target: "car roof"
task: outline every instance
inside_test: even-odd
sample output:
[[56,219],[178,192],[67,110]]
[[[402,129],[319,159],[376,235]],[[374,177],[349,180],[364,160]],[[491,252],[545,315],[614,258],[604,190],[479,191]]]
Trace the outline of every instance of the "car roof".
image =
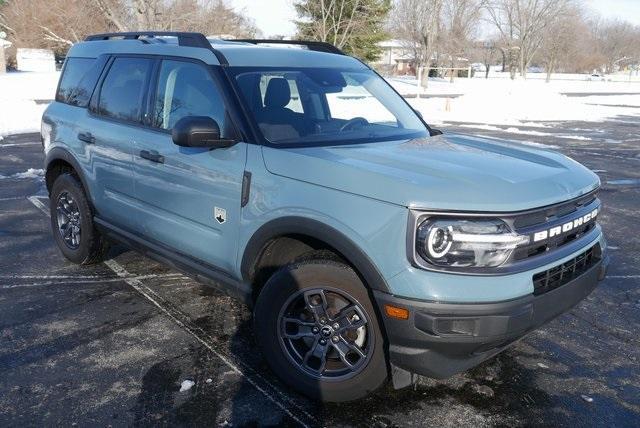
[[[322,47],[327,45],[331,48],[319,52],[313,42],[283,41],[278,40],[268,41],[237,41],[212,38],[198,40],[199,46],[194,43],[183,44],[177,35],[112,39],[117,33],[87,37],[87,41],[75,44],[66,56],[94,58],[104,54],[135,54],[164,55],[197,59],[212,65],[227,65],[233,67],[283,67],[366,68],[365,64],[354,58],[343,54],[336,48],[328,44],[316,43]],[[194,33],[174,33],[178,34],[196,34]]]

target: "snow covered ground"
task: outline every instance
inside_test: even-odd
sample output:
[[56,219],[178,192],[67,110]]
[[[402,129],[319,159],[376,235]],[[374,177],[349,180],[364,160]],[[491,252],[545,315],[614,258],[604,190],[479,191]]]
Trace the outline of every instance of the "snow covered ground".
[[[567,121],[571,120],[598,121],[619,116],[640,115],[640,82],[554,81],[548,83],[538,79],[519,80],[501,79],[456,79],[453,83],[440,79],[434,79],[425,90],[418,90],[415,79],[391,78],[390,83],[403,95],[413,97],[408,100],[420,112],[429,123],[462,122],[495,125],[510,125],[545,126],[534,122],[541,121]],[[416,93],[429,96],[429,98],[416,98]],[[604,95],[574,96],[577,94],[602,94]]]
[[40,130],[40,120],[43,112],[46,107],[46,100],[52,100],[55,95],[59,73],[12,72],[0,75],[0,136],[25,132],[34,132]]
[[[443,79],[432,79],[427,90],[419,90],[413,78],[394,77],[388,80],[402,95],[407,96],[411,104],[422,113],[427,122],[438,125],[447,122],[473,123],[495,128],[496,125],[546,127],[540,121],[564,121],[575,120],[595,122],[618,116],[640,116],[640,82],[569,80],[557,80],[547,83],[540,79],[517,80],[513,81],[506,78],[489,78],[457,79],[452,83]],[[59,73],[37,73],[22,72],[0,75],[0,136],[17,133],[39,131],[41,114],[46,107],[46,102],[54,98]],[[346,111],[357,111],[363,108],[362,99],[343,99],[341,108]],[[565,94],[604,94],[584,96],[566,96]],[[417,91],[430,98],[416,98]]]

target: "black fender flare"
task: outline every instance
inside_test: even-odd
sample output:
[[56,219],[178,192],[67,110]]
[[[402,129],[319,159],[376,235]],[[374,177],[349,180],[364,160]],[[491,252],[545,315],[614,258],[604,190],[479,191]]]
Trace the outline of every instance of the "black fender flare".
[[303,217],[289,216],[268,221],[255,232],[246,245],[241,262],[241,272],[243,280],[249,284],[251,280],[253,268],[264,246],[271,240],[281,236],[294,234],[305,235],[323,242],[337,250],[356,270],[363,278],[367,286],[371,289],[391,293],[386,281],[374,263],[364,251],[350,239],[334,228],[319,221]]
[[89,201],[93,202],[87,182],[82,168],[71,152],[66,149],[59,147],[55,147],[46,154],[44,163],[45,171],[45,183],[47,186],[47,190],[50,191],[46,178],[48,172],[52,164],[56,161],[61,160],[66,162],[72,166],[76,172],[87,195]]

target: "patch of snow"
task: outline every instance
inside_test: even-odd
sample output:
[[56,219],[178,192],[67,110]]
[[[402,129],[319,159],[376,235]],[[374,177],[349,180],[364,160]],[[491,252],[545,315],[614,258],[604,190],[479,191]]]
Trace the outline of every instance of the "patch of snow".
[[195,384],[195,382],[191,380],[184,380],[181,384],[181,386],[179,392],[185,392],[191,389]]
[[206,381],[206,383],[212,383],[213,380],[211,378],[207,378]]
[[547,364],[541,363],[537,363],[537,366],[543,369],[547,369],[550,367],[546,365]]
[[29,168],[27,171],[13,174],[8,176],[0,174],[0,179],[24,179],[39,178],[44,176],[44,169],[39,169]]
[[600,95],[580,97],[579,98],[581,102],[586,104],[593,105],[604,105],[608,106],[612,105],[617,106],[631,106],[640,107],[640,94],[634,95]]
[[0,76],[0,136],[28,132],[38,132],[40,128],[40,121],[47,104],[38,104],[34,100],[52,100],[55,96],[55,92],[60,72],[45,73],[31,72],[10,72]]
[[593,398],[583,394],[582,393],[581,397],[585,402],[592,403],[594,401]]
[[533,147],[545,149],[558,149],[561,147],[560,146],[545,144],[537,142],[522,140],[515,140],[514,143],[517,143]]
[[[610,92],[637,92],[638,95],[618,96],[614,99],[606,100],[606,96],[595,96],[596,99],[603,98],[602,105],[590,105],[591,97],[569,97],[561,94],[565,92],[595,92],[589,83],[594,82],[554,82],[547,84],[543,81],[531,80],[485,79],[457,79],[454,83],[432,84],[426,89],[426,93],[431,95],[452,94],[463,94],[456,98],[413,98],[408,100],[412,106],[421,112],[427,122],[434,121],[453,121],[473,123],[484,123],[496,125],[533,125],[541,127],[540,121],[599,121],[621,115],[640,115],[640,110],[633,107],[640,96],[640,85],[623,84],[614,82],[602,82],[602,88],[610,88]],[[415,91],[405,91],[395,85],[403,95],[414,95]]]

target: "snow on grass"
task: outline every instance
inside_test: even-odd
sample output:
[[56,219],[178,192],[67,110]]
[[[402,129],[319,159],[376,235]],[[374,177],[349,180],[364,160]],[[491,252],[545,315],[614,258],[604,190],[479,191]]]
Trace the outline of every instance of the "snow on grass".
[[[592,101],[601,97],[570,97],[561,94],[563,86],[558,84],[548,85],[543,81],[492,79],[487,80],[477,79],[458,79],[455,84],[450,84],[456,93],[465,92],[462,96],[455,98],[417,98],[409,99],[410,104],[422,113],[427,122],[441,123],[450,121],[482,124],[520,126],[525,123],[529,126],[540,126],[537,121],[600,121],[622,115],[640,115],[640,110],[632,107],[640,95],[640,84],[629,83],[625,91],[638,92],[638,95],[614,96],[615,106],[591,105]],[[612,84],[612,90],[622,90],[618,82],[603,82]],[[590,91],[589,85],[583,85],[585,91]],[[439,93],[443,88],[434,89],[433,93]],[[623,100],[627,100],[625,104],[617,104]],[[431,89],[427,87],[426,94],[430,93]]]
[[38,132],[40,128],[40,121],[43,113],[46,108],[46,104],[37,104],[35,100],[52,100],[55,95],[59,73],[10,72],[0,76],[0,136],[25,132]]
[[640,94],[631,95],[630,93],[625,95],[601,95],[580,97],[580,102],[591,105],[621,106],[640,107]]

